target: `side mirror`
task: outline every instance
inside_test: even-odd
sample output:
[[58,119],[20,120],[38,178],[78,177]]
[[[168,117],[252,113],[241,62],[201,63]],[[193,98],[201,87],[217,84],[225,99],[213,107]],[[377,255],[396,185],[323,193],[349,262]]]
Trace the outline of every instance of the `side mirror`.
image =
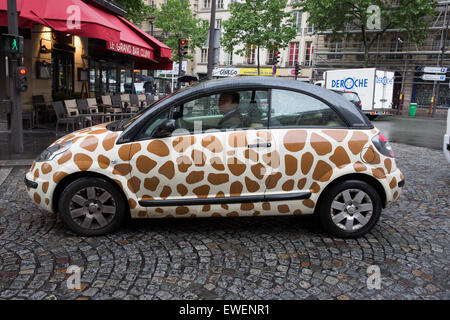
[[175,120],[171,120],[173,119],[169,120],[165,120],[164,122],[157,126],[152,135],[155,138],[162,138],[169,137],[175,130]]

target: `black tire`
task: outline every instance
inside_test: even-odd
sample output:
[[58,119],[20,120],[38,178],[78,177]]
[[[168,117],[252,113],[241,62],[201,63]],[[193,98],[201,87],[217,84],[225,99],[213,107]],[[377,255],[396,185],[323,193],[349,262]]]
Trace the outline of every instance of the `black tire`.
[[[121,226],[125,220],[127,209],[124,199],[118,188],[102,178],[88,177],[84,177],[76,180],[70,183],[62,192],[58,202],[59,215],[65,227],[79,235],[84,236],[96,236],[111,233]],[[85,220],[91,220],[89,227],[82,225]],[[94,190],[95,197],[92,196],[92,190]],[[85,205],[80,204],[86,199]],[[102,202],[105,197],[109,197],[103,202]],[[104,217],[100,221],[100,215]],[[77,194],[76,201],[73,199]],[[87,194],[90,190],[91,195]]]
[[[382,202],[380,196],[374,187],[365,182],[358,180],[349,180],[340,183],[332,187],[324,196],[319,204],[317,213],[324,229],[330,234],[336,237],[343,238],[354,238],[359,237],[369,232],[376,224],[380,217],[382,209]],[[342,223],[334,223],[333,216],[338,220],[344,216],[350,217],[350,219],[344,218],[345,222],[348,220],[358,222],[354,230],[349,231],[343,228],[348,227]],[[338,209],[332,209],[332,204],[335,199],[337,204],[349,203],[349,206],[345,206],[345,212],[342,212]],[[357,201],[356,195],[359,194],[358,190],[366,194],[358,206]],[[348,190],[353,199],[349,202],[345,202],[343,194]],[[363,209],[363,205],[367,206],[372,205],[372,210],[359,212],[359,208]],[[367,222],[364,224],[355,216],[359,213],[359,217],[364,218]],[[370,217],[368,212],[371,212]],[[339,228],[338,224],[342,225]],[[346,211],[351,209],[353,211]]]

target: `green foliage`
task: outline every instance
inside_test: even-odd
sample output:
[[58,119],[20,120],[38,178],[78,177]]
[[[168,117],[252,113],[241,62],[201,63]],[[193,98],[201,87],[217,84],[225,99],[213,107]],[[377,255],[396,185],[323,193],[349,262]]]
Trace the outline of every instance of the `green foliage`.
[[[436,0],[304,0],[294,5],[294,7],[309,13],[308,23],[314,24],[316,32],[327,30],[332,30],[334,39],[338,39],[345,35],[349,29],[354,29],[361,30],[365,51],[365,61],[367,66],[369,57],[367,53],[370,48],[381,35],[388,29],[400,29],[401,32],[406,32],[411,42],[416,43],[420,43],[427,38],[427,28],[431,20],[435,15]],[[381,27],[369,35],[374,35],[371,40],[367,40],[368,21],[372,21],[372,12],[367,10],[373,5],[378,6],[380,10]]]
[[[155,19],[154,24],[156,28],[159,28],[169,35],[168,39],[164,40],[164,43],[172,49],[172,60],[176,61],[179,59],[178,54],[178,40],[181,38],[189,40],[189,50],[204,46],[209,28],[209,22],[205,20],[193,18],[193,15],[190,6],[189,0],[167,0],[166,4],[162,5],[160,11],[155,12]],[[185,58],[193,58],[190,56],[185,56]]]
[[134,23],[140,23],[148,17],[152,12],[152,8],[145,4],[143,0],[116,0],[117,3],[124,7],[127,12],[126,16],[125,18],[133,22]]
[[[230,5],[231,13],[229,20],[223,22],[224,33],[222,37],[221,43],[227,52],[234,52],[242,56],[246,55],[248,48],[253,44],[258,50],[259,56],[259,48],[263,48],[272,49],[276,46],[281,49],[286,47],[289,43],[296,35],[296,29],[294,25],[294,19],[291,13],[285,11],[288,0],[245,0],[242,2],[235,2]],[[241,46],[240,50],[235,48]]]

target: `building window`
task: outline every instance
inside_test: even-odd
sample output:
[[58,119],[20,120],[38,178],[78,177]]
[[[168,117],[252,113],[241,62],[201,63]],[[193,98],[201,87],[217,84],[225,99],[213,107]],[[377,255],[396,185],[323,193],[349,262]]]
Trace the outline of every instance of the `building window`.
[[314,33],[315,27],[314,29],[314,24],[308,24],[307,29],[307,33]]
[[[395,37],[397,38],[392,39],[390,43],[390,52],[399,52],[403,51],[403,39],[399,38],[401,37]],[[395,60],[402,59],[403,57],[403,55],[399,54],[390,54],[386,56],[388,57],[387,58],[391,60]]]
[[[342,52],[342,41],[337,41],[333,42],[330,42],[328,46],[329,47],[329,51],[332,52],[336,53],[338,52]],[[329,56],[328,54],[328,59],[342,59],[342,55],[336,54],[330,54]]]
[[309,42],[306,42],[305,61],[304,64],[305,66],[309,66],[311,65],[311,61],[313,52],[312,42],[308,41]]
[[294,66],[295,64],[296,61],[297,63],[299,56],[299,42],[291,42],[290,45],[289,55],[289,59],[288,66]]
[[203,0],[203,8],[205,9],[209,9],[211,5],[211,0]]
[[222,20],[220,19],[216,19],[216,27],[214,28],[221,30],[222,22]]
[[297,33],[301,33],[302,23],[302,12],[295,11],[294,13],[293,11],[294,20],[294,27],[296,28],[297,32]]
[[208,50],[209,49],[205,48],[201,50],[201,63],[207,63],[208,59]]
[[226,65],[230,66],[233,65],[233,52],[229,52],[228,54],[227,52]]
[[224,7],[224,1],[222,0],[217,0],[217,8],[219,9],[223,9]]
[[255,45],[250,45],[250,46],[247,50],[247,64],[254,64],[255,62]]

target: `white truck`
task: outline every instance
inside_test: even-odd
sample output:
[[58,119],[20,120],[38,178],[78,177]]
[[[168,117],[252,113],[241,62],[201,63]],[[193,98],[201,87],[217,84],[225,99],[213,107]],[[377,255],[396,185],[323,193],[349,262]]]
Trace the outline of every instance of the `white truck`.
[[355,92],[359,95],[362,103],[362,112],[372,119],[380,115],[390,114],[392,106],[394,81],[394,72],[377,70],[374,68],[364,68],[360,69],[345,69],[329,70],[324,73],[324,81],[315,83],[331,90]]

